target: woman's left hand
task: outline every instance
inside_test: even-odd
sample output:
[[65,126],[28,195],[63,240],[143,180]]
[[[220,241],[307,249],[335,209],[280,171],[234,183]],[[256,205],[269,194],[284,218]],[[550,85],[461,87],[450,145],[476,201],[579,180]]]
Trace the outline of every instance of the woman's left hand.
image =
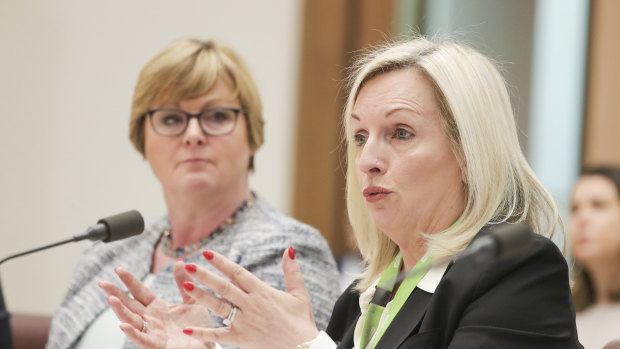
[[219,316],[225,319],[231,317],[231,311],[235,312],[229,327],[217,328],[187,327],[183,332],[189,336],[200,340],[233,345],[245,348],[293,348],[297,345],[315,338],[319,334],[314,319],[309,295],[305,287],[301,271],[294,258],[293,248],[289,247],[284,254],[282,264],[287,291],[280,291],[269,286],[248,271],[217,253],[209,251],[202,252],[207,261],[229,278],[230,282],[201,267],[189,267],[190,275],[223,298],[219,298],[197,287],[184,288],[184,292]]

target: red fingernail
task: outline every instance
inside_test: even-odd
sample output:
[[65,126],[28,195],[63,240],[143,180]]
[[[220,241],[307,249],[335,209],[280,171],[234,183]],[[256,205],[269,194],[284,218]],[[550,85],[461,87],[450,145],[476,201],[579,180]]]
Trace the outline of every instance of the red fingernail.
[[182,263],[183,259],[181,258],[177,258],[177,261],[181,261]]
[[203,252],[203,256],[208,260],[212,260],[214,256],[213,252],[207,250]]
[[188,328],[187,329],[183,329],[183,333],[187,335],[191,335],[193,334],[193,330]]
[[119,326],[121,330],[121,331],[125,332],[125,331],[122,326]]
[[192,291],[194,288],[194,284],[190,282],[185,282],[184,281],[183,286],[187,291]]
[[292,246],[291,245],[288,249],[288,253],[291,260],[294,260],[295,258],[295,254]]
[[195,264],[186,264],[185,267],[186,270],[191,273],[195,273],[197,269]]

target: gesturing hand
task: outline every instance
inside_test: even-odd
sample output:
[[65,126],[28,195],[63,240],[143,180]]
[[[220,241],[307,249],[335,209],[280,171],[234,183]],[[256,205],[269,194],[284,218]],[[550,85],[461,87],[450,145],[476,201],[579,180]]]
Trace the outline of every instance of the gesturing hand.
[[[130,291],[134,298],[130,297],[118,287],[107,281],[102,281],[98,284],[108,295],[108,301],[113,311],[122,323],[121,328],[127,336],[143,348],[160,348],[173,349],[177,348],[198,349],[211,349],[216,346],[211,342],[188,336],[182,333],[182,329],[188,326],[212,327],[208,310],[183,293],[183,304],[168,303],[159,298],[137,278],[127,270],[122,268],[116,268],[116,272],[122,281]],[[191,280],[186,272],[182,261],[177,261],[174,266],[174,273],[177,286],[181,291],[183,283]],[[146,331],[142,330],[146,322]]]
[[297,345],[315,338],[319,333],[315,324],[309,295],[305,287],[301,271],[295,260],[292,246],[284,254],[282,264],[286,284],[287,292],[280,291],[269,286],[248,271],[219,254],[209,251],[202,252],[207,261],[229,278],[230,282],[203,268],[187,264],[189,275],[222,297],[218,298],[188,282],[183,291],[199,303],[205,306],[222,318],[228,318],[234,304],[236,313],[230,327],[216,328],[206,328],[193,326],[183,329],[187,337],[202,341],[233,345],[245,348],[293,348]]

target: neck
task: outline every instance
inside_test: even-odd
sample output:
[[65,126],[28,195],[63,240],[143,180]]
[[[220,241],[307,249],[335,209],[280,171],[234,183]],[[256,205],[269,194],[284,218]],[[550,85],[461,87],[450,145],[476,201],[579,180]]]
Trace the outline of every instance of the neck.
[[[422,232],[428,235],[436,234],[445,230],[456,221],[464,209],[464,199],[460,199],[444,207],[433,207],[427,212],[423,212],[411,217],[411,220],[399,228],[397,227],[392,231],[385,233],[399,246],[403,259],[404,271],[409,272],[427,252],[427,240],[422,236]],[[414,217],[428,217],[427,219],[417,219]],[[439,212],[433,215],[432,212]]]
[[250,199],[250,192],[247,185],[234,192],[220,193],[196,193],[176,195],[172,193],[165,193],[165,196],[169,214],[172,234],[172,246],[176,248],[193,244],[209,236],[215,229],[226,221],[238,208],[244,201]]
[[402,256],[403,264],[403,272],[409,273],[418,262],[425,254],[427,250],[425,239],[419,234],[415,234],[415,237],[411,238],[404,243],[398,245]]
[[587,269],[592,281],[595,295],[595,304],[602,304],[611,303],[610,293],[614,280],[617,276],[617,269],[618,263],[615,261],[610,261],[607,260],[603,261],[598,261],[595,263],[589,263]]

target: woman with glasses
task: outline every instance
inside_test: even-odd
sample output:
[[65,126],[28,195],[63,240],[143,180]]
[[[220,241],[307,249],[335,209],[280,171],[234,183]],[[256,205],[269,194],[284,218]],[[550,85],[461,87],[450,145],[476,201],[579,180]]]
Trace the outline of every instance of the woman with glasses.
[[[173,43],[153,58],[143,69],[138,79],[132,103],[130,122],[130,138],[137,150],[144,156],[161,185],[168,212],[147,223],[144,233],[137,237],[111,244],[96,244],[85,252],[78,264],[69,290],[53,320],[47,348],[106,348],[135,347],[134,343],[127,342],[112,311],[118,304],[114,298],[107,299],[100,287],[111,288],[114,281],[131,273],[153,290],[148,299],[136,297],[133,304],[142,316],[122,319],[146,332],[157,327],[162,320],[181,329],[188,321],[221,328],[227,322],[216,316],[211,317],[204,307],[191,307],[193,300],[180,292],[185,276],[182,261],[210,268],[200,253],[203,249],[215,250],[238,263],[275,289],[285,289],[280,263],[282,253],[290,246],[294,246],[305,279],[309,287],[317,326],[325,329],[332,308],[339,291],[336,267],[327,244],[318,231],[291,218],[278,211],[250,189],[248,182],[249,173],[254,169],[254,155],[263,143],[263,119],[259,94],[247,67],[235,52],[219,42],[184,39]],[[174,336],[159,336],[159,344],[177,340]],[[174,305],[183,303],[185,308]]]

